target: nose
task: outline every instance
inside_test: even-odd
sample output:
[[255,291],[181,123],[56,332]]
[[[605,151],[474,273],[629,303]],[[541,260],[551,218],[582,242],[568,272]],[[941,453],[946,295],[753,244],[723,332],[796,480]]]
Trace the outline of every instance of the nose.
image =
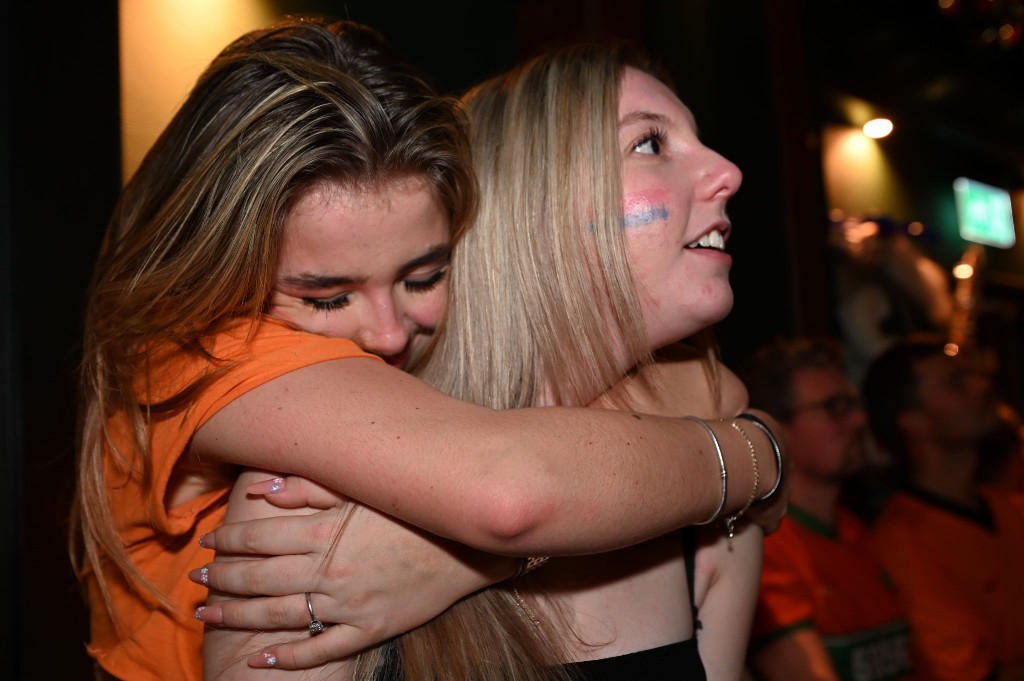
[[366,351],[386,357],[397,355],[403,351],[409,343],[410,329],[406,322],[406,316],[400,307],[389,294],[368,302],[367,308],[357,338],[353,339]]
[[736,165],[713,150],[707,149],[708,158],[703,165],[703,171],[699,184],[699,197],[705,200],[720,199],[727,199],[733,196],[738,190],[742,182],[742,173]]

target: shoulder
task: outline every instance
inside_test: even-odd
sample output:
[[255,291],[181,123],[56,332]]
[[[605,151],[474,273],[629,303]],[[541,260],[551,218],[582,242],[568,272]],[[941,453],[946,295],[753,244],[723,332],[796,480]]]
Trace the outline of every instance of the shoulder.
[[348,339],[332,338],[302,331],[270,317],[262,317],[258,320],[244,319],[231,320],[215,332],[188,344],[167,342],[151,349],[148,370],[137,376],[135,385],[141,402],[158,404],[201,382],[209,389],[224,381],[237,382],[239,376],[257,376],[265,374],[272,378],[288,371],[322,361],[352,357],[372,357]]
[[988,505],[996,524],[999,528],[1024,537],[1024,494],[984,486],[981,491]]
[[903,492],[896,492],[888,498],[872,526],[872,534],[877,535],[906,528],[929,517],[932,513],[928,506],[915,499],[910,495]]
[[297,353],[323,353],[330,356],[373,356],[363,351],[354,341],[343,338],[332,338],[304,331],[271,317],[265,316],[257,320],[238,320],[231,323],[211,338],[212,355],[217,358],[229,359],[234,358],[243,359],[255,356],[261,356],[269,352],[281,351]]

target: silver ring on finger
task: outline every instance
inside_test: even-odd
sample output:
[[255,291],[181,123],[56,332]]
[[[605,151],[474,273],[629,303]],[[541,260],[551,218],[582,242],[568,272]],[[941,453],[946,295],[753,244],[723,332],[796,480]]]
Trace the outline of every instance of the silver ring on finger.
[[310,635],[315,636],[323,632],[326,627],[321,621],[316,618],[312,605],[310,592],[305,592],[305,598],[310,620],[310,622],[308,626]]

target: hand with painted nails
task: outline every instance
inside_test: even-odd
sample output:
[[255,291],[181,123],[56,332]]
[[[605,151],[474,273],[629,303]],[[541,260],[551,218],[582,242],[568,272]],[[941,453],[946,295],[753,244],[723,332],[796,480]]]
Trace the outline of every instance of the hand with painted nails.
[[[207,631],[207,640],[235,629],[256,630],[244,651],[249,667],[275,667],[281,669],[306,669],[343,658],[425,623],[467,594],[511,576],[519,561],[485,554],[423,532],[366,507],[346,504],[325,510],[296,509],[299,515],[278,516],[226,524],[202,539],[203,546],[216,549],[218,560],[190,573],[188,578],[211,588],[211,600],[196,612],[197,619],[216,626]],[[310,501],[327,502],[328,496],[302,484],[298,478],[286,478],[283,488],[271,494],[265,487],[281,484],[267,479],[250,486],[251,477],[239,482],[249,504],[256,503],[254,492],[267,491],[266,497],[289,504],[308,492]],[[304,596],[307,591],[317,620],[333,624],[314,637],[309,634],[310,613]],[[216,669],[207,671],[210,678],[217,677]],[[282,513],[281,507],[274,507],[270,514]],[[240,507],[235,498],[231,508]]]

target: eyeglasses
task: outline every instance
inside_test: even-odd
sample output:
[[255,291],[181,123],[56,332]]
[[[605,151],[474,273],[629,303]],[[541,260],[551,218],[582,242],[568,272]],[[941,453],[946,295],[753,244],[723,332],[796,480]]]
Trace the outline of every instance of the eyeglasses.
[[788,410],[790,416],[806,411],[819,410],[823,410],[832,418],[838,419],[844,417],[854,410],[862,408],[862,403],[858,396],[852,394],[843,393],[833,395],[818,401],[793,407]]

